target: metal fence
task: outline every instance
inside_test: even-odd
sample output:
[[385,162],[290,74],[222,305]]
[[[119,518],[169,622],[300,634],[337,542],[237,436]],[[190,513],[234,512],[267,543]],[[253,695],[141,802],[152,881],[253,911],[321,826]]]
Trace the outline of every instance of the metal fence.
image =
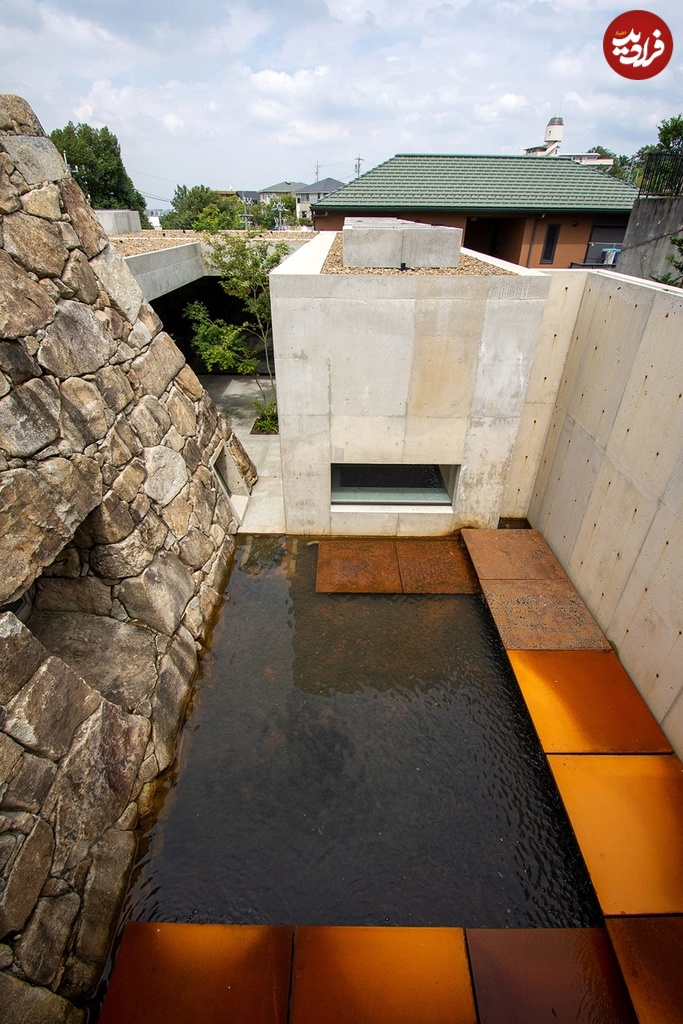
[[683,195],[683,153],[667,151],[648,153],[639,190],[639,198],[648,197],[677,197]]

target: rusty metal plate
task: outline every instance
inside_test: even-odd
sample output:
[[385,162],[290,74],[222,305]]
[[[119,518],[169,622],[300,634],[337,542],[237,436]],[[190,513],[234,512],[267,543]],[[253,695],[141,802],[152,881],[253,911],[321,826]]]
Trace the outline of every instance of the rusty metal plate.
[[401,593],[402,589],[394,539],[380,540],[321,540],[318,546],[316,592],[365,593]]
[[675,755],[551,755],[548,759],[604,914],[609,915],[642,915],[683,913],[683,765]]
[[629,917],[607,918],[606,925],[640,1024],[683,1024],[683,917]]
[[567,580],[566,574],[540,532],[536,530],[488,530],[462,529],[462,536],[480,579]]
[[242,1024],[286,1024],[287,1016],[293,932],[292,928],[248,925],[199,925],[132,922],[126,926],[100,1018],[100,1024],[187,1024],[192,1020],[204,1024],[223,1024],[227,1021],[238,1021]]
[[297,927],[295,940],[290,1024],[457,1024],[475,1024],[476,1018],[463,930],[453,928],[310,927]]
[[400,539],[396,541],[396,547],[403,590],[404,593],[446,594],[465,593],[480,593],[480,587],[470,559],[460,537],[446,539]]
[[605,930],[596,928],[581,929],[468,929],[466,933],[478,1009],[480,1024],[629,1024],[638,1023]]
[[637,689],[622,666],[616,654],[611,651],[508,651],[508,655],[543,748],[547,753],[596,753],[671,752],[672,748]]
[[609,643],[570,582],[555,580],[498,580],[490,581],[482,580],[482,588],[504,645],[507,649],[526,650],[559,650],[590,649],[611,650]]

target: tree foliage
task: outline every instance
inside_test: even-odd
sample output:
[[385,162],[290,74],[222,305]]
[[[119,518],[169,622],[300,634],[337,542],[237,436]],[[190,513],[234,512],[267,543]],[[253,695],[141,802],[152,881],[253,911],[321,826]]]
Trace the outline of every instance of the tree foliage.
[[262,401],[255,404],[259,413],[257,425],[263,432],[272,433],[277,431],[277,413],[276,398],[267,398],[261,387],[257,374],[259,352],[263,351],[274,397],[275,389],[270,352],[272,324],[269,283],[269,274],[289,252],[289,246],[284,242],[272,243],[249,234],[236,235],[220,234],[207,238],[207,261],[219,272],[221,285],[226,294],[241,299],[245,318],[240,324],[228,324],[222,319],[212,320],[205,306],[197,301],[186,308],[186,314],[192,322],[194,333],[192,344],[210,371],[214,367],[253,375],[261,388]]
[[243,227],[242,204],[236,197],[222,198],[218,192],[200,184],[189,189],[186,185],[177,185],[171,202],[173,209],[160,217],[160,225],[165,229],[206,231],[211,233],[222,230],[234,229]]
[[590,147],[589,151],[597,153],[600,157],[607,158],[611,158],[613,162],[610,168],[598,168],[609,175],[622,180],[627,180],[629,175],[633,158],[626,155],[618,155],[614,152],[600,145],[595,145]]
[[659,148],[676,152],[683,153],[683,113],[664,120],[658,126]]
[[256,374],[259,360],[247,346],[242,328],[235,325],[229,325],[222,319],[212,320],[205,305],[197,300],[185,308],[185,315],[191,322],[193,330],[192,344],[209,371],[216,367],[220,370],[252,375]]
[[145,198],[135,188],[124,167],[117,138],[107,127],[96,129],[86,124],[75,125],[70,121],[65,128],[52,130],[50,137],[60,153],[64,155],[74,177],[95,209],[126,209],[137,210],[141,216],[141,221],[145,221]]
[[[267,202],[258,202],[251,207],[249,213],[252,223],[256,226],[266,230],[275,230],[281,222],[284,225],[296,223],[296,197],[290,193],[285,193],[276,199],[272,199]],[[277,209],[278,203],[284,207],[283,212]]]

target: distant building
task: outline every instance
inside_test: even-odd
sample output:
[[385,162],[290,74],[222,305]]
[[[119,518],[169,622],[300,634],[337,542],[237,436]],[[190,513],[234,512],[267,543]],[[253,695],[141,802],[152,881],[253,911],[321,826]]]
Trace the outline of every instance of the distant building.
[[307,188],[306,183],[299,181],[282,181],[259,191],[259,197],[262,202],[268,202],[277,199],[286,194],[291,194],[295,195],[298,190]]
[[399,154],[312,205],[313,222],[317,230],[340,230],[346,217],[394,217],[428,224],[461,227],[465,247],[531,268],[546,267],[565,268],[602,263],[619,248],[638,189],[631,185],[565,157],[538,160],[530,156],[507,156]]
[[322,199],[344,186],[344,183],[336,179],[328,177],[308,185],[303,186],[295,191],[296,203],[296,215],[298,219],[309,219],[311,215],[311,203]]
[[[525,154],[532,156],[557,156],[563,139],[564,123],[561,117],[556,116],[551,118],[546,127],[544,140],[544,144],[531,147],[525,149]],[[613,158],[603,157],[596,152],[577,154],[562,154],[566,157],[586,166],[608,169],[614,162]]]

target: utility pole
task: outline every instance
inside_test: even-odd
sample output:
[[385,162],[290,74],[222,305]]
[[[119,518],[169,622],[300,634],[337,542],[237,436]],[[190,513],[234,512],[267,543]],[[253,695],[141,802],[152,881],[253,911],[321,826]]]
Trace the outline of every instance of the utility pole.
[[362,163],[366,161],[360,155],[355,159],[354,172],[356,177],[360,176],[361,171]]
[[315,176],[315,182],[317,182],[321,179],[319,177],[320,169],[320,165],[319,160],[317,163],[316,161]]

